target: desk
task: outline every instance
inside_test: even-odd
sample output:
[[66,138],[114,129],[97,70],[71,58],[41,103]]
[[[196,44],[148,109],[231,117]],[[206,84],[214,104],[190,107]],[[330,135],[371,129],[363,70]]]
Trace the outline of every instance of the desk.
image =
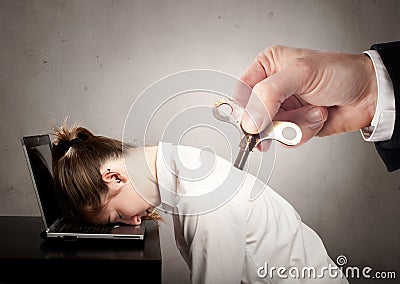
[[115,241],[78,242],[74,241],[60,242],[42,240],[39,234],[43,227],[43,223],[41,217],[9,216],[0,216],[0,283],[7,283],[16,282],[21,283],[46,282],[57,283],[61,282],[80,283],[81,278],[77,275],[82,276],[84,281],[91,283],[100,283],[112,279],[114,284],[120,281],[134,283],[138,283],[138,277],[144,278],[146,283],[161,283],[162,277],[161,269],[162,265],[158,226],[152,220],[144,220],[146,228],[146,235],[144,241],[121,240]]

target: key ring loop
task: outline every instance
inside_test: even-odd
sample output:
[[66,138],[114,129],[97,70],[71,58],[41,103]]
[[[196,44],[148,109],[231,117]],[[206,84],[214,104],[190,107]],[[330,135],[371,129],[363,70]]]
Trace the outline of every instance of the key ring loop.
[[[273,121],[260,135],[258,140],[255,146],[256,147],[263,141],[272,139],[278,141],[283,144],[287,146],[294,146],[301,142],[302,136],[302,132],[300,127],[296,124],[292,122],[284,121]],[[284,134],[286,130],[291,130],[294,132],[291,138],[287,137],[288,136]]]
[[244,110],[244,109],[237,101],[230,99],[223,98],[215,103],[213,108],[212,111],[215,118],[221,121],[230,123],[232,124],[243,132],[244,132],[241,128],[240,124],[243,116]]

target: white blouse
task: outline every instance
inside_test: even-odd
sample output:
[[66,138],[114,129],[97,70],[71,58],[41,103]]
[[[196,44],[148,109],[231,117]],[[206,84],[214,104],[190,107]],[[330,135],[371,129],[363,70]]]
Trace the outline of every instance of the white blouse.
[[[349,283],[329,256],[322,241],[316,233],[302,221],[295,209],[284,199],[258,178],[234,167],[229,161],[205,151],[192,147],[160,142],[158,146],[156,169],[161,198],[160,209],[173,214],[176,245],[191,271],[191,283],[219,283]],[[252,189],[260,192],[254,200],[249,200]]]

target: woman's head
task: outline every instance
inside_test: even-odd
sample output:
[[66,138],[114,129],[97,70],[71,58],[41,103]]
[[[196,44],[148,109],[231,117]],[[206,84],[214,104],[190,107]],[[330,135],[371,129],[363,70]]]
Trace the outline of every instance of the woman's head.
[[135,146],[124,144],[118,140],[102,136],[97,136],[87,129],[76,125],[69,128],[65,123],[60,127],[54,127],[55,140],[53,142],[53,151],[52,153],[54,178],[56,189],[64,211],[67,218],[77,221],[85,221],[94,222],[104,215],[110,200],[121,192],[117,191],[130,182],[120,166],[118,170],[110,169],[104,169],[104,164],[116,161],[121,161],[125,153]]
[[67,218],[78,220],[86,220],[100,213],[108,196],[109,193],[107,184],[103,182],[100,171],[100,166],[107,160],[119,158],[122,156],[123,147],[121,142],[117,140],[105,137],[93,135],[90,131],[83,127],[75,126],[69,128],[65,124],[58,128],[54,128],[55,141],[53,143],[53,170],[56,187],[58,193]]

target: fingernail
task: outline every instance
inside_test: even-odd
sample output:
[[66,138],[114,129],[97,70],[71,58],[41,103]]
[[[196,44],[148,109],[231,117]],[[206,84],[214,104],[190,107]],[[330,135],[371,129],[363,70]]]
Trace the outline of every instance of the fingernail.
[[307,111],[306,116],[306,120],[311,123],[313,123],[322,122],[323,118],[323,115],[319,108],[320,107],[314,107]]
[[314,130],[319,128],[324,124],[322,123],[318,123],[314,125],[309,127],[309,129]]

